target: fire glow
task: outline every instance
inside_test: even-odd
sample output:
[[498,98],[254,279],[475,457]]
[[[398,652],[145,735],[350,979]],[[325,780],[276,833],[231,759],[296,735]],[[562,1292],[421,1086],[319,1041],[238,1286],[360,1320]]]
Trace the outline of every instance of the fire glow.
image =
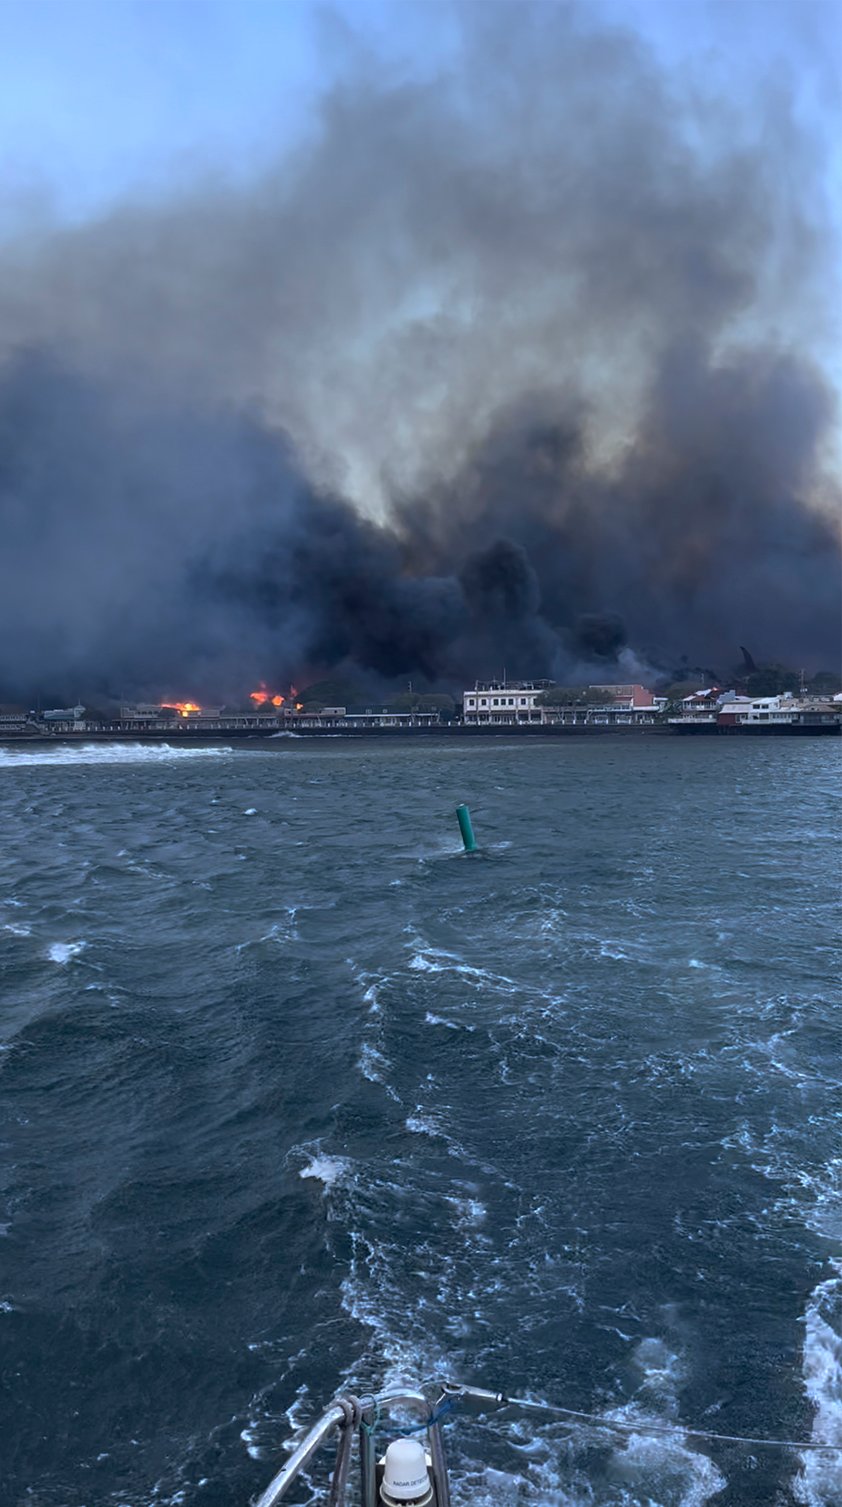
[[250,693],[250,698],[257,706],[270,705],[277,707],[281,707],[285,701],[285,697],[279,694],[272,694],[264,688]]
[[177,703],[161,703],[161,709],[175,710],[179,716],[185,718],[189,716],[200,712],[201,708],[198,704],[189,701]]

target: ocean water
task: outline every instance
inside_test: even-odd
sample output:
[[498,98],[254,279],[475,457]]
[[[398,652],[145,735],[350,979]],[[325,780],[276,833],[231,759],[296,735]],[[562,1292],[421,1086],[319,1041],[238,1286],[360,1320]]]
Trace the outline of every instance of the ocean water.
[[[482,1420],[459,1410],[445,1432],[461,1507],[778,1507],[842,1502],[842,1457],[691,1441],[682,1428],[842,1443],[842,1247],[838,749],[830,741],[607,739],[583,742],[353,745],[299,741],[231,748],[108,747],[0,750],[0,1115],[1,1507],[244,1507],[284,1460],[283,1440],[341,1389],[443,1374],[634,1424],[630,1434],[501,1412]],[[469,802],[482,851],[462,855],[453,807]],[[300,1499],[320,1500],[318,1476]]]

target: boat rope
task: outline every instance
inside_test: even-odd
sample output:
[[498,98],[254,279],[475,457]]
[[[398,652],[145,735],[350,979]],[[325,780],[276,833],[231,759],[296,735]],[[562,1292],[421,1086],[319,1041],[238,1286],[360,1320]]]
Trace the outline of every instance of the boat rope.
[[[389,1424],[389,1431],[393,1436],[408,1437],[414,1434],[424,1432],[453,1412],[457,1405],[458,1397],[451,1395],[446,1395],[424,1421],[398,1429]],[[379,1402],[374,1398],[370,1401],[374,1408],[374,1417],[370,1423],[361,1415],[360,1426],[366,1434],[373,1436],[378,1430],[387,1426],[381,1422]],[[360,1408],[364,1410],[369,1399],[360,1399]]]
[[346,1500],[347,1483],[350,1471],[352,1443],[352,1427],[358,1414],[358,1406],[356,1398],[344,1397],[336,1401],[344,1414],[344,1420],[339,1429],[336,1458],[331,1480],[328,1502],[328,1507],[340,1507]]
[[434,1378],[435,1385],[441,1387],[445,1397],[471,1399],[502,1407],[510,1406],[529,1411],[535,1411],[626,1435],[650,1434],[674,1437],[679,1434],[695,1440],[804,1452],[842,1454],[842,1444],[823,1443],[815,1441],[802,1441],[784,1438],[735,1435],[688,1427],[681,1424],[661,1424],[643,1420],[629,1421],[607,1417],[601,1414],[566,1408],[544,1401],[511,1396],[503,1392],[495,1393],[446,1379]]

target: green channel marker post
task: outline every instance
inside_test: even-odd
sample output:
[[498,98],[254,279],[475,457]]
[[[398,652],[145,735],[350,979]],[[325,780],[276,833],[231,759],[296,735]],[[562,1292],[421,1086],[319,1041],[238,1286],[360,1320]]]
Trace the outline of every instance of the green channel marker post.
[[460,804],[456,809],[457,816],[465,852],[477,852],[477,844],[472,825],[469,809],[466,804]]

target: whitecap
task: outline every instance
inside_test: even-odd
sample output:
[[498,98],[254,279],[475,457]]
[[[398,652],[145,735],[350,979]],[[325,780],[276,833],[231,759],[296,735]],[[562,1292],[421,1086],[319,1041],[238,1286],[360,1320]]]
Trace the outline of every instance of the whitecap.
[[326,1189],[333,1186],[347,1175],[351,1169],[352,1165],[348,1159],[323,1155],[315,1155],[300,1171],[299,1176],[303,1179],[315,1179],[321,1181]]
[[73,746],[61,745],[54,747],[23,750],[0,748],[0,769],[32,766],[119,765],[167,762],[173,760],[203,758],[217,758],[229,756],[234,750],[230,747],[179,747],[167,744],[139,744],[104,743]]
[[428,946],[416,937],[411,945],[419,949],[413,953],[407,966],[411,971],[433,973],[453,972],[474,984],[492,988],[506,994],[538,993],[543,997],[543,992],[531,986],[525,986],[506,976],[465,963],[458,954]]
[[434,1114],[425,1111],[419,1106],[405,1119],[405,1128],[412,1134],[424,1135],[444,1143],[449,1153],[461,1160],[466,1161],[467,1157],[463,1149],[449,1134]]
[[[677,1507],[703,1507],[723,1490],[727,1484],[726,1478],[710,1458],[692,1449],[685,1439],[679,1426],[668,1436],[646,1434],[644,1423],[640,1433],[635,1433],[614,1453],[618,1468],[625,1474],[631,1472],[645,1478],[657,1478],[661,1491],[674,1489],[681,1494],[667,1499],[676,1501]],[[620,1409],[615,1417],[629,1416],[629,1410]]]
[[472,1197],[455,1197],[446,1195],[446,1202],[452,1206],[456,1216],[454,1222],[457,1229],[464,1231],[477,1228],[483,1224],[487,1215],[486,1207],[479,1199]]
[[368,1005],[370,1014],[378,1014],[382,1013],[382,1007],[379,1001],[377,984],[371,984],[365,991],[363,995],[363,1002]]
[[641,1390],[657,1395],[662,1405],[666,1402],[672,1408],[675,1404],[676,1394],[680,1384],[685,1379],[685,1368],[680,1356],[675,1352],[659,1337],[649,1336],[638,1341],[634,1348],[633,1359],[643,1376]]
[[78,940],[73,942],[65,943],[56,942],[50,945],[47,950],[47,957],[52,961],[60,965],[65,965],[74,957],[79,955],[88,944],[83,940]]
[[445,966],[432,960],[421,953],[417,953],[410,960],[408,967],[414,971],[418,971],[438,973],[445,971]]
[[265,1451],[258,1442],[260,1435],[260,1421],[252,1421],[240,1431],[240,1439],[245,1444],[248,1455],[255,1460],[262,1459]]
[[453,1031],[465,1031],[469,1033],[475,1032],[476,1027],[472,1025],[455,1022],[428,1011],[425,1015],[425,1023],[434,1026],[440,1026]]
[[370,1043],[363,1041],[358,1061],[358,1066],[361,1073],[368,1081],[380,1084],[385,1084],[385,1077],[392,1065],[381,1051]]

